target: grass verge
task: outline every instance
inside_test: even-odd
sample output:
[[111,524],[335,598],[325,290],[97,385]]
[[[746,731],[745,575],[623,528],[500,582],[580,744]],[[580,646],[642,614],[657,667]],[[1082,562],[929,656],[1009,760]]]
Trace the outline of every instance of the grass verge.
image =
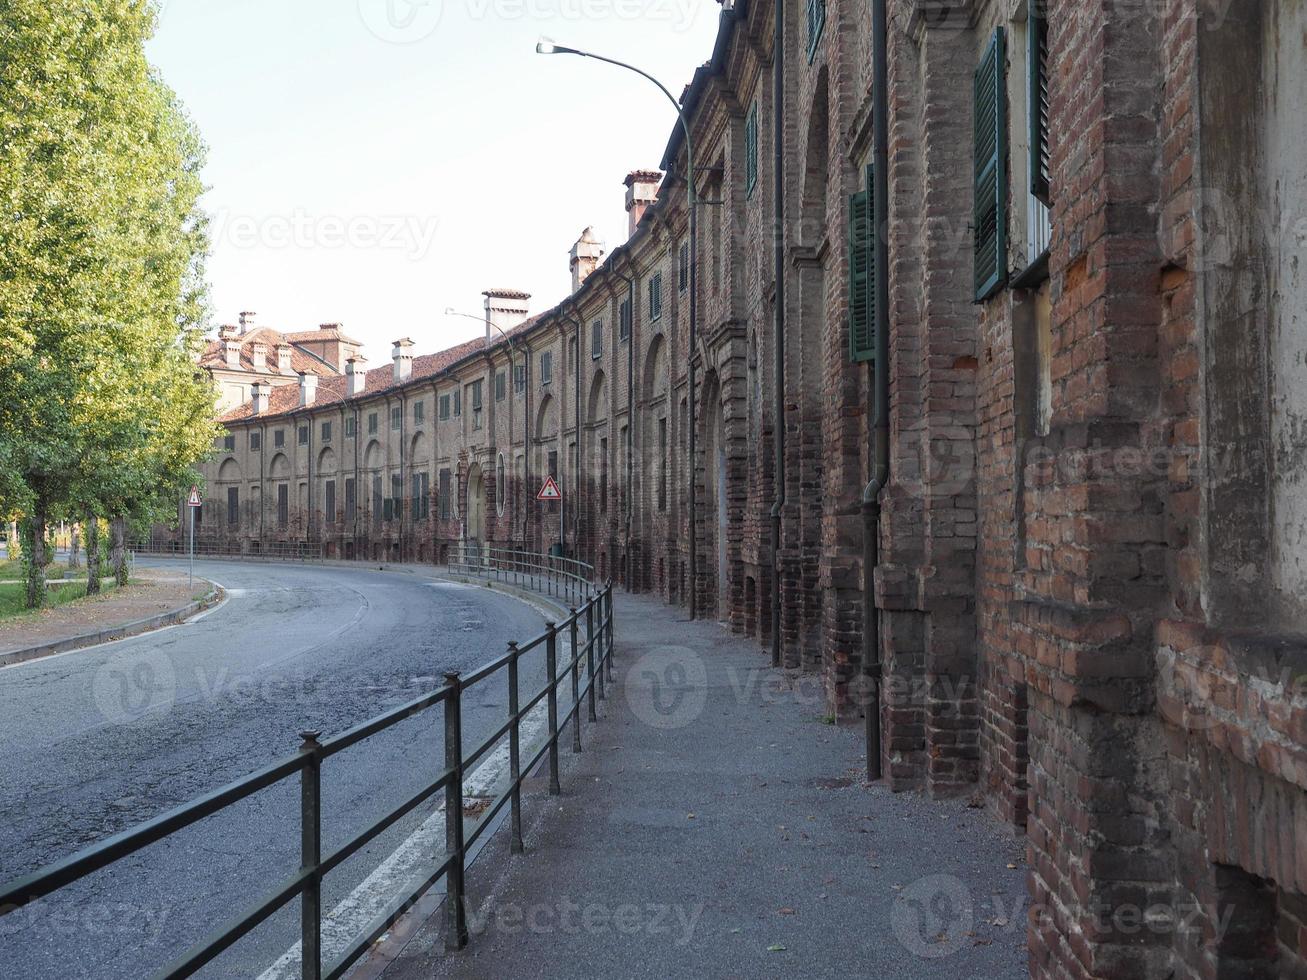
[[[0,581],[0,620],[35,612],[24,608],[24,583],[20,581]],[[47,599],[47,608],[58,606],[84,598],[86,594],[86,582],[82,580],[66,584],[52,584],[48,586]],[[102,595],[113,589],[113,580],[110,578],[102,582]]]

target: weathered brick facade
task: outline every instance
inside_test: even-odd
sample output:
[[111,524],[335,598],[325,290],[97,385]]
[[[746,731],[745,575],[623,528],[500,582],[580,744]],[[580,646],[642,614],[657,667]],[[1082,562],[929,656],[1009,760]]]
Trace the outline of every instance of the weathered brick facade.
[[[307,407],[287,388],[261,413],[246,407],[227,420],[236,445],[209,463],[204,536],[246,553],[286,539],[319,542],[330,556],[440,561],[466,538],[542,549],[557,541],[631,588],[686,602],[770,646],[774,582],[779,584],[781,649],[787,667],[821,673],[833,713],[859,718],[863,585],[873,580],[881,624],[883,770],[893,788],[984,795],[996,817],[1029,836],[1031,974],[1052,977],[1307,977],[1307,271],[1307,127],[1307,7],[1295,0],[1061,0],[1047,5],[1048,211],[1028,174],[1031,0],[888,0],[887,211],[878,224],[888,242],[889,464],[876,569],[865,568],[859,499],[870,472],[871,372],[849,357],[851,196],[867,186],[875,114],[869,3],[784,5],[784,410],[774,411],[773,3],[739,1],[723,14],[721,43],[686,95],[700,180],[698,343],[689,343],[686,187],[670,177],[631,235],[558,306],[510,331],[430,358],[372,371],[355,397],[346,378],[321,381]],[[977,72],[1000,32],[1004,201],[998,283],[977,301]],[[786,436],[780,550],[771,550],[778,426]],[[533,498],[551,468],[568,499],[562,512]],[[689,359],[696,367],[696,459],[688,465]],[[696,482],[698,578],[689,576],[691,474]],[[685,174],[684,148],[675,136],[664,166]],[[524,358],[531,366],[520,390],[511,375]],[[396,476],[402,504],[386,506]]]

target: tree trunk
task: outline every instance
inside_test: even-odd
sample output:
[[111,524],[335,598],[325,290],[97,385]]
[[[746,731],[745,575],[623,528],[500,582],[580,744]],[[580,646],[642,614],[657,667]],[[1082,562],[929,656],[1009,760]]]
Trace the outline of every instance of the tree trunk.
[[31,515],[22,521],[22,550],[25,578],[25,609],[36,609],[44,606],[47,596],[45,569],[49,559],[45,542],[47,516],[44,503],[38,502]]
[[18,560],[21,556],[19,525],[17,521],[7,522],[6,528],[7,546],[7,556],[9,561]]
[[110,524],[111,563],[116,584],[119,588],[128,584],[128,570],[126,560],[125,538],[126,534],[126,519],[122,517],[113,517]]
[[98,518],[88,509],[84,523],[86,530],[87,585],[87,595],[99,594],[101,590],[100,547]]
[[74,570],[80,567],[80,528],[77,523],[73,523],[71,527],[71,536],[68,563],[68,569]]

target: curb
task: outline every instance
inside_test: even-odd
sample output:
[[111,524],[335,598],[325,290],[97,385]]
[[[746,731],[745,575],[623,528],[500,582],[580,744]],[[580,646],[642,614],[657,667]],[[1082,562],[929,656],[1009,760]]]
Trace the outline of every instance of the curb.
[[226,597],[221,587],[214,586],[212,590],[201,599],[155,616],[99,631],[84,634],[49,643],[0,654],[0,667],[23,663],[57,654],[127,638],[179,623],[218,604]]

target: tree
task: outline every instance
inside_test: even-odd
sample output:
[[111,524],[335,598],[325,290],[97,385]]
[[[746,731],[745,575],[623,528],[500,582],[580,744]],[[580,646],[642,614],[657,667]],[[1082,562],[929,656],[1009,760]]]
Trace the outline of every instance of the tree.
[[27,562],[29,604],[41,602],[46,554],[41,545],[52,510],[106,514],[115,528],[116,568],[123,579],[122,540],[127,521],[153,513],[158,499],[208,450],[213,438],[212,389],[195,369],[194,356],[205,317],[203,262],[207,249],[206,227],[198,206],[203,145],[175,98],[150,68],[142,47],[154,28],[154,10],[145,0],[86,0],[68,5],[35,0],[0,0],[0,451],[11,486],[0,485],[0,502],[18,499],[33,552]]

